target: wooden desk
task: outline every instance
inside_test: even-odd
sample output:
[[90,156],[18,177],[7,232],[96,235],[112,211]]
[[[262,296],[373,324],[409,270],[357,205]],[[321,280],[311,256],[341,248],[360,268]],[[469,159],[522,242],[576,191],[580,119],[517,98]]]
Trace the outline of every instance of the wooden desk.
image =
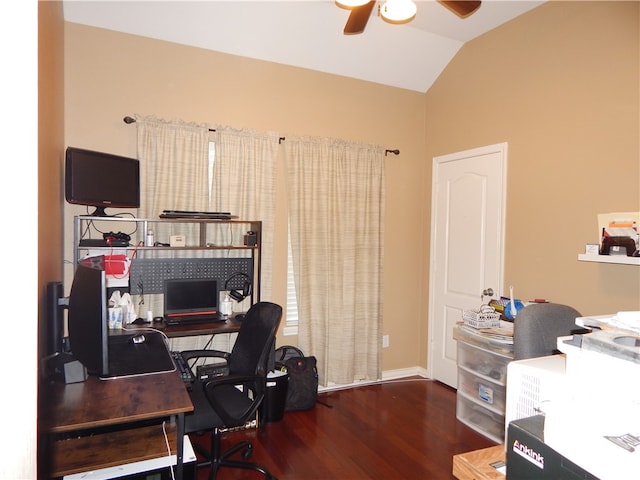
[[[51,436],[51,453],[50,476],[55,477],[166,456],[167,452],[163,430],[162,421],[168,419],[165,425],[172,454],[177,454],[176,478],[182,479],[184,414],[194,409],[180,375],[176,372],[158,374],[105,380],[90,376],[85,382],[65,385],[59,381],[47,386],[46,404],[43,422],[46,430]],[[89,432],[93,434],[80,436]]]
[[[163,322],[157,322],[139,325],[131,325],[127,326],[127,330],[133,329],[138,329],[143,330],[148,328],[152,328],[160,330],[166,334],[168,338],[202,335],[213,335],[227,333],[234,333],[239,331],[242,323],[233,317],[225,321],[206,322],[181,325],[167,325]],[[132,333],[127,331],[126,334]]]
[[199,323],[180,325],[165,325],[163,321],[159,325],[160,329],[169,337],[180,337],[196,335],[213,335],[225,333],[234,333],[239,331],[241,326],[241,322],[234,319],[233,317],[225,321],[222,321]]
[[498,461],[505,462],[505,449],[504,445],[498,445],[496,446],[474,451],[456,455],[453,458],[453,476],[459,480],[504,480],[505,476],[494,468],[491,464]]

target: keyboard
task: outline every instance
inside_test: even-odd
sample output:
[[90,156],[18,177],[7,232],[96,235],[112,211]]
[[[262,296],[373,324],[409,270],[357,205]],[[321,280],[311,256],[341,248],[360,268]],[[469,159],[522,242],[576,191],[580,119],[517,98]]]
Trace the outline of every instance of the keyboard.
[[196,314],[188,315],[165,314],[164,318],[165,324],[169,326],[184,325],[218,322],[224,321],[227,319],[222,316],[218,314],[194,315]]
[[172,351],[171,354],[176,365],[177,369],[180,374],[182,379],[185,384],[191,384],[195,381],[195,377],[188,364],[180,352]]

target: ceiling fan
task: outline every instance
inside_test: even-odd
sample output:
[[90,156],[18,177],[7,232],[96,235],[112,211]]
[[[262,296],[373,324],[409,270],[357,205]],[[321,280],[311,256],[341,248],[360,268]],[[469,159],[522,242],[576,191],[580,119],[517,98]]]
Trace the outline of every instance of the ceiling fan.
[[[351,12],[344,28],[344,34],[349,35],[358,34],[363,32],[365,28],[376,1],[376,0],[367,1],[357,0],[336,0],[339,6],[350,9]],[[388,21],[392,23],[404,23],[410,21],[415,15],[415,4],[410,0],[406,0],[402,2],[388,0],[379,6],[379,13]],[[466,18],[475,12],[481,5],[481,0],[438,0],[438,2],[462,18]],[[401,3],[409,6],[409,11],[404,17],[395,17],[394,12],[388,11],[390,4],[399,4]]]

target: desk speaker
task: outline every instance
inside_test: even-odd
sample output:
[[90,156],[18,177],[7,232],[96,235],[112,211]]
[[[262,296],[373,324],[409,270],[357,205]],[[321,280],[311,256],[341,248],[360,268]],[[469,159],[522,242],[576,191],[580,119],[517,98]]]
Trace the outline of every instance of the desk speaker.
[[256,233],[252,231],[248,231],[244,236],[244,245],[247,246],[256,246],[257,244],[257,235]]
[[88,377],[87,371],[83,364],[74,358],[72,355],[64,353],[59,353],[47,359],[46,373],[48,378],[51,378],[57,381],[61,381],[66,384],[84,382]]

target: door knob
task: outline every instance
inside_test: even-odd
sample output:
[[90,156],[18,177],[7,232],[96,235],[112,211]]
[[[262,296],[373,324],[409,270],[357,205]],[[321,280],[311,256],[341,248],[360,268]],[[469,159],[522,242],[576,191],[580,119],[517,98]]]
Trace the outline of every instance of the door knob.
[[488,296],[490,297],[494,295],[494,292],[492,288],[488,288],[484,290],[483,290],[482,294],[483,298],[484,296]]

